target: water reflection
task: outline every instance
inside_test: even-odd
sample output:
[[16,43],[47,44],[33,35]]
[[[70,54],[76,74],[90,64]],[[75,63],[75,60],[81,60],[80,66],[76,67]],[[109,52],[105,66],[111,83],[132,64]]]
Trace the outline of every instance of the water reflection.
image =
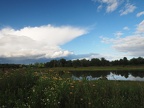
[[108,80],[123,80],[136,81],[144,81],[144,77],[136,76],[134,76],[130,73],[125,76],[119,75],[121,74],[118,75],[111,72],[110,74],[106,76]]
[[135,81],[144,81],[144,71],[112,71],[114,72],[110,71],[104,71],[96,72],[84,71],[82,72],[72,72],[72,79],[77,80],[82,80],[84,78],[88,80],[96,80],[101,79],[116,80],[120,80]]

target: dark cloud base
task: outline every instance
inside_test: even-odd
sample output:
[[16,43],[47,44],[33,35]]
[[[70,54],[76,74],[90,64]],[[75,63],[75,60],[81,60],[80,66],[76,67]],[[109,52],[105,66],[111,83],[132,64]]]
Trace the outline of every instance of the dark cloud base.
[[89,58],[93,55],[98,56],[96,57],[100,57],[100,55],[98,54],[84,54],[74,55],[75,54],[67,56],[66,57],[52,58],[38,58],[40,59],[29,58],[23,57],[25,58],[21,57],[17,57],[11,58],[13,57],[7,58],[0,58],[0,64],[32,64],[37,62],[41,63],[45,63],[50,61],[54,59],[57,60],[61,59],[62,58],[66,59],[67,60],[81,59],[85,58]]

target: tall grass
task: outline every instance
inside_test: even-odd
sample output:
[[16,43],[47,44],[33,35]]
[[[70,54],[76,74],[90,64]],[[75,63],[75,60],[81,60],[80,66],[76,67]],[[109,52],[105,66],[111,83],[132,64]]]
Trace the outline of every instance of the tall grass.
[[61,72],[56,72],[52,70],[38,70],[38,71],[28,69],[30,70],[15,70],[11,72],[7,73],[1,73],[0,80],[0,107],[3,108],[144,108],[144,82],[140,82],[120,81],[110,81],[104,80],[88,81],[85,79],[77,81],[75,80],[70,79],[70,73],[65,71]]

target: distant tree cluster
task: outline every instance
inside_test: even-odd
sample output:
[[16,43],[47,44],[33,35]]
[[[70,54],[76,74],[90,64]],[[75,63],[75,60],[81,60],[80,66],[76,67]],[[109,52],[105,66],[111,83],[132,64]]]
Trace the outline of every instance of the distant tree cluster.
[[20,64],[0,64],[0,68],[19,68],[23,66]]
[[133,58],[129,60],[125,57],[123,59],[111,61],[111,63],[110,61],[111,65],[124,65],[122,66],[129,65],[143,65],[144,63],[144,58],[140,57],[136,58]]
[[123,59],[111,61],[107,60],[104,58],[99,58],[101,59],[97,58],[93,58],[90,60],[83,59],[79,60],[80,59],[74,60],[68,60],[61,58],[63,59],[57,60],[51,60],[51,61],[44,64],[44,67],[81,67],[96,66],[119,66],[134,65],[140,65],[144,64],[144,58],[140,57],[136,58],[133,58],[129,60],[128,61],[127,57],[124,57]]

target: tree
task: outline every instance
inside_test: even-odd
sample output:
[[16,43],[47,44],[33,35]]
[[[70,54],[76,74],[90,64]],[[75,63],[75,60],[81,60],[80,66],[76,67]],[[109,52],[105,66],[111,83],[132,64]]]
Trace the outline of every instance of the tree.
[[82,67],[86,67],[89,66],[89,60],[83,59],[79,61],[81,62],[81,65]]
[[43,68],[44,67],[44,63],[40,63],[36,62],[34,65],[34,67],[41,68]]
[[56,60],[52,60],[48,63],[46,63],[46,66],[49,67],[57,67],[58,63],[58,61]]
[[103,57],[101,59],[101,65],[104,66],[109,65],[109,61],[107,60]]
[[131,60],[130,58],[130,64],[133,65],[137,65],[137,59],[136,58],[132,58]]
[[144,64],[144,59],[142,57],[138,57],[137,60],[138,64]]
[[68,67],[72,67],[72,62],[73,61],[70,60],[66,61],[66,65],[64,66]]
[[81,65],[80,64],[80,60],[76,59],[78,60],[73,60],[73,61],[72,64],[73,62],[73,67],[80,67]]
[[120,64],[119,60],[113,60],[115,61],[111,61],[111,64],[115,66]]
[[96,58],[91,59],[91,63],[90,61],[91,66],[100,66],[101,64],[101,63],[100,59]]
[[64,67],[66,64],[66,59],[63,59],[63,58],[59,60],[60,64],[60,66]]
[[124,57],[123,60],[123,65],[128,65],[128,61],[126,57]]

